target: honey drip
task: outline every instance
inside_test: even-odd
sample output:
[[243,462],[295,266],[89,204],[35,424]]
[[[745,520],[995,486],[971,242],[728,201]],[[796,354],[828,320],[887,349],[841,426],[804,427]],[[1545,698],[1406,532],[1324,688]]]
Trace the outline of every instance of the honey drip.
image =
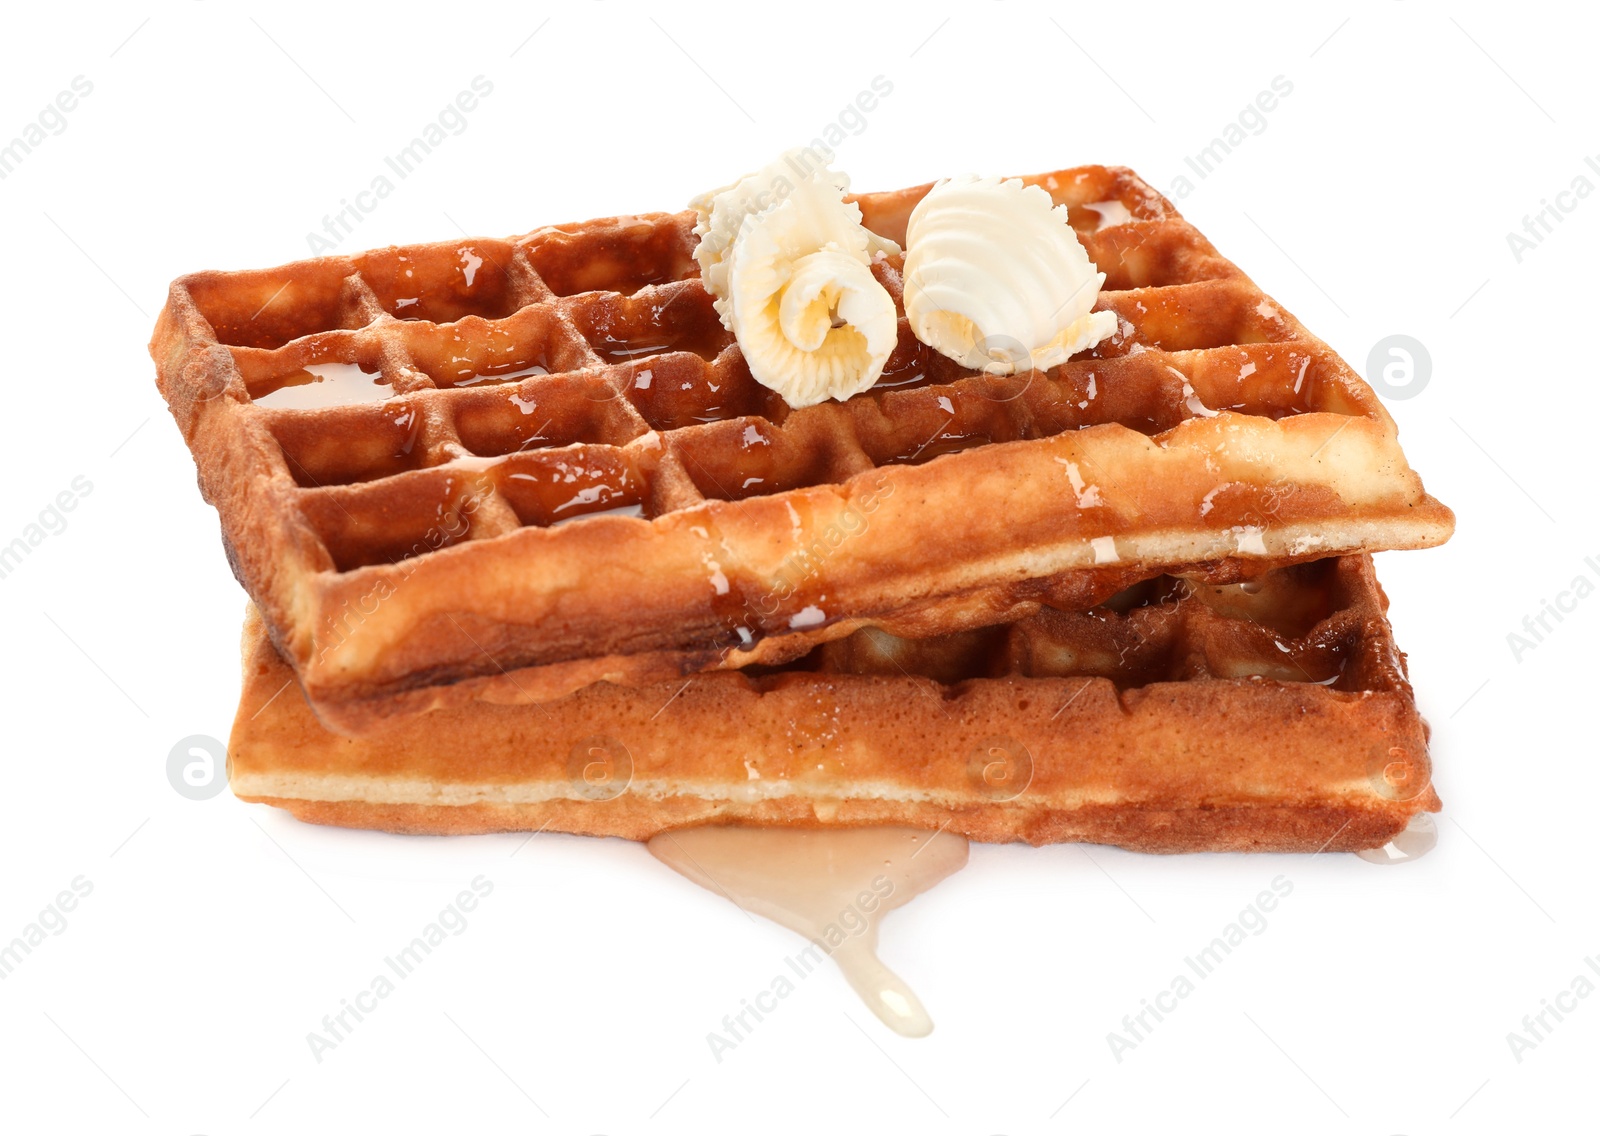
[[1412,817],[1406,828],[1402,830],[1388,843],[1378,848],[1358,850],[1356,855],[1367,862],[1383,865],[1388,865],[1416,860],[1434,848],[1437,842],[1437,826],[1432,816],[1426,813],[1418,813]]
[[933,1022],[911,988],[877,958],[878,925],[884,913],[901,906],[963,867],[968,860],[968,840],[954,834],[896,827],[798,829],[771,827],[710,826],[660,834],[647,843],[655,857],[692,881],[727,898],[746,911],[769,918],[811,940],[838,964],[850,984],[884,1024],[903,1036],[921,1037],[931,1033]]

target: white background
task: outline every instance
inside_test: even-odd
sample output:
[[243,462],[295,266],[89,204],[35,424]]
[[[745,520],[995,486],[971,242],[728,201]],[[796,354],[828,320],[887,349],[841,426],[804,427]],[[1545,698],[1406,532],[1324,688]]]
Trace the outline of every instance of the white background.
[[[1596,194],[1517,263],[1506,237],[1600,155],[1591,25],[1532,6],[1251,6],[1208,16],[1148,4],[739,10],[583,5],[265,8],[34,6],[6,28],[0,139],[19,131],[80,74],[94,90],[0,185],[7,435],[0,543],[8,542],[80,474],[94,489],[0,588],[5,655],[5,792],[0,804],[0,941],[10,940],[79,875],[94,891],[0,986],[0,1127],[131,1132],[808,1130],[1462,1132],[1565,1129],[1591,1113],[1600,996],[1589,998],[1519,1063],[1506,1038],[1600,954],[1595,895],[1594,653],[1600,598],[1587,598],[1519,662],[1506,637],[1581,574],[1600,583],[1593,458]],[[1378,561],[1433,739],[1442,814],[1438,852],[1414,865],[1380,869],[1348,856],[1141,856],[1103,848],[975,847],[970,868],[886,922],[883,954],[919,991],[939,1025],[929,1040],[905,1041],[881,1029],[832,972],[811,979],[720,1065],[704,1040],[724,1015],[766,985],[797,941],[669,873],[634,844],[563,837],[416,839],[318,829],[230,797],[184,800],[166,782],[167,751],[191,733],[225,738],[237,696],[236,647],[243,604],[144,349],[169,279],[194,269],[266,266],[307,256],[307,236],[479,74],[494,92],[340,249],[491,234],[618,212],[673,208],[815,135],[879,74],[894,90],[838,153],[858,189],[892,188],[962,171],[1023,173],[1097,161],[1131,165],[1161,189],[1279,74],[1294,92],[1179,206],[1217,245],[1360,369],[1379,338],[1404,332],[1427,346],[1432,380],[1393,407],[1410,461],[1460,521],[1448,547]],[[320,1065],[305,1038],[477,874],[495,889],[454,937]],[[1271,921],[1119,1065],[1105,1039],[1278,874],[1295,885]]]

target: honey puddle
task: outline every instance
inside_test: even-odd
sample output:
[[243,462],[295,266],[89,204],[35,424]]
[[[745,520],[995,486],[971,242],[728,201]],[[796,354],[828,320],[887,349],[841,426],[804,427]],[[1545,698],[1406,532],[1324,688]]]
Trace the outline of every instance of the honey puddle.
[[379,401],[390,397],[396,392],[381,374],[367,371],[355,364],[325,363],[309,365],[302,370],[279,379],[268,389],[253,388],[253,401],[259,406],[281,409],[307,409]]
[[1412,817],[1406,828],[1402,830],[1388,843],[1378,848],[1357,851],[1356,855],[1367,862],[1385,865],[1414,861],[1433,849],[1437,842],[1437,826],[1432,816],[1426,813],[1418,813]]
[[770,919],[808,938],[838,964],[850,984],[882,1022],[902,1036],[921,1037],[932,1032],[933,1022],[911,989],[877,958],[878,925],[884,913],[906,904],[967,864],[968,840],[954,834],[898,827],[799,829],[771,827],[708,826],[660,834],[647,843],[652,855],[690,880],[729,899],[744,910]]

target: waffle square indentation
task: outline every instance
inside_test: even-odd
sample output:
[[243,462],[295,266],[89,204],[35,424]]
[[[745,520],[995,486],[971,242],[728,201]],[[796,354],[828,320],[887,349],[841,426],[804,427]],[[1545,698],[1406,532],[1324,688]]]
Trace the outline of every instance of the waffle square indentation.
[[616,218],[600,224],[542,229],[529,236],[525,248],[532,265],[548,287],[559,297],[591,292],[607,292],[630,296],[644,287],[697,277],[699,269],[692,257],[696,239],[679,216],[659,214]]

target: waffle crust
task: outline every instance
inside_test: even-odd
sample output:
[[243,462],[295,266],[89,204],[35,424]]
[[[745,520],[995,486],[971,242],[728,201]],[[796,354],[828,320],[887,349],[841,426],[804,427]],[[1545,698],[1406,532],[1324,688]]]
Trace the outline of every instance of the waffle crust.
[[[1055,606],[1086,609],[1134,580],[1165,574],[1223,583],[1271,568],[1341,553],[1438,545],[1454,522],[1405,463],[1391,419],[1367,384],[1128,170],[1088,167],[1029,178],[1061,202],[1108,281],[1098,305],[1120,315],[1119,334],[1048,374],[1005,378],[968,373],[916,341],[905,325],[882,382],[848,401],[795,410],[754,382],[694,272],[692,214],[649,214],[547,228],[510,240],[463,240],[312,260],[267,271],[193,274],[174,282],[151,345],[160,387],[194,456],[203,495],[217,507],[231,564],[320,719],[342,733],[381,731],[386,719],[490,701],[543,702],[597,681],[644,686],[703,671],[785,663],[874,626],[903,637],[955,633]],[[358,366],[382,379],[392,397],[305,410],[275,404],[311,367]],[[898,240],[923,187],[857,197],[867,227]],[[899,304],[899,258],[874,267]]]
[[594,685],[546,705],[477,703],[396,719],[358,739],[336,735],[319,722],[252,609],[244,636],[244,688],[228,754],[235,794],[282,807],[306,822],[439,835],[541,829],[642,840],[674,828],[715,822],[814,826],[892,824],[953,831],[981,841],[1097,842],[1145,851],[1344,851],[1383,845],[1419,811],[1437,811],[1426,740],[1369,558],[1360,556],[1282,569],[1253,585],[1210,587],[1170,578],[1147,582],[1086,613],[1042,611],[1009,624],[926,640],[902,640],[869,628],[823,646],[790,667],[704,674],[679,682],[644,686]]

